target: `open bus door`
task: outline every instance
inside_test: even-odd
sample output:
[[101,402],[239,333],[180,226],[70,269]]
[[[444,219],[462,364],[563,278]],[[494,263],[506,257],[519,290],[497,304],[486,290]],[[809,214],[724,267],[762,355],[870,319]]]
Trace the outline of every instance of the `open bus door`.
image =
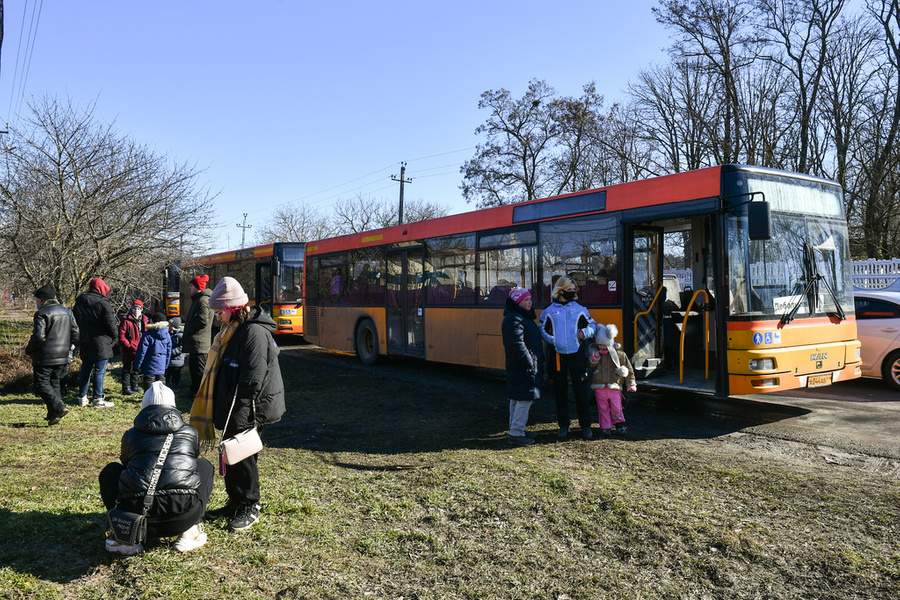
[[424,357],[425,353],[424,334],[423,282],[424,262],[424,250],[420,248],[411,248],[386,251],[386,286],[387,290],[386,307],[387,350],[389,354],[397,354]]
[[257,305],[262,306],[271,316],[273,309],[273,272],[272,263],[261,263],[256,265],[255,282],[255,298]]
[[662,278],[663,250],[661,242],[662,228],[642,226],[629,227],[630,268],[626,276],[630,278],[626,283],[625,315],[626,333],[629,337],[625,348],[631,347],[632,361],[636,377],[642,379],[653,376],[662,368],[662,307],[661,300]]

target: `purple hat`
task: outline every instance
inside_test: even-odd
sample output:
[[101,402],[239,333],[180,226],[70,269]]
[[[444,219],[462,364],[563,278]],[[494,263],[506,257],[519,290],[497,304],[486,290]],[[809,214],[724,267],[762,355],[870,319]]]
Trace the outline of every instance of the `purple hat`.
[[531,297],[531,292],[523,287],[514,287],[509,291],[509,296],[512,300],[518,304],[523,300],[527,298]]

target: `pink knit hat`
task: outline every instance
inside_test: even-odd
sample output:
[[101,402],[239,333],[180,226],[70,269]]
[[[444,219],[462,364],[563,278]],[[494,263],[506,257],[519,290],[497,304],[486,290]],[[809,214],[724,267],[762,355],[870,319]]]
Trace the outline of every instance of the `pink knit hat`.
[[238,281],[231,277],[226,276],[219,281],[212,293],[209,300],[209,305],[212,310],[232,309],[244,306],[248,304],[249,298],[242,288]]
[[531,292],[523,287],[514,287],[509,291],[509,296],[512,300],[518,304],[523,300],[527,298],[531,297]]

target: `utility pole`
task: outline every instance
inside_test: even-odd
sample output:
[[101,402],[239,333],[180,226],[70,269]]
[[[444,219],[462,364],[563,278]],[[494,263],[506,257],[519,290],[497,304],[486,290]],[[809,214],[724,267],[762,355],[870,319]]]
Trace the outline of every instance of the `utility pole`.
[[237,227],[242,228],[242,235],[241,248],[243,249],[245,246],[245,238],[246,230],[253,227],[251,225],[247,225],[246,221],[248,213],[243,213],[243,224],[239,223],[238,222]]
[[412,179],[405,179],[406,161],[402,162],[399,180],[395,175],[391,175],[391,179],[394,181],[399,181],[400,185],[399,200],[398,224],[402,224],[404,222],[403,217],[404,186],[405,183],[411,183]]

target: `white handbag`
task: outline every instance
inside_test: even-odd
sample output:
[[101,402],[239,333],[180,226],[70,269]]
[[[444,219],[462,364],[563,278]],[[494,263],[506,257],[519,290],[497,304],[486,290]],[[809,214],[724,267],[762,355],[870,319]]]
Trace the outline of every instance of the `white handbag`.
[[[224,433],[227,429],[230,418],[236,402],[237,390],[234,397],[223,430],[223,438],[219,444],[220,466],[220,472],[223,476],[225,472],[225,465],[233,465],[261,451],[263,445],[256,426],[240,432],[229,438],[224,439]],[[255,417],[255,401],[252,406]]]

